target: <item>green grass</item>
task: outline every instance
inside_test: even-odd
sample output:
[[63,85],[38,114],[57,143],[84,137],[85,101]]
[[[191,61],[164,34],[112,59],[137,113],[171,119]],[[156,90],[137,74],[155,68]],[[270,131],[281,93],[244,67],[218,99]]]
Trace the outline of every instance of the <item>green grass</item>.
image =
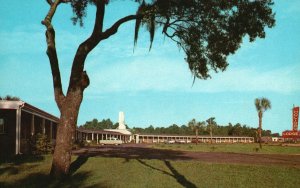
[[153,148],[164,149],[180,150],[187,151],[208,152],[222,152],[243,153],[255,153],[274,154],[300,154],[300,147],[292,146],[270,145],[267,144],[263,145],[263,146],[262,150],[258,149],[259,148],[258,144],[209,144],[201,143],[197,145],[195,144],[156,144],[152,146]]
[[[139,187],[148,187],[161,188],[170,187],[174,188],[179,187],[211,187],[297,187],[300,183],[300,169],[292,167],[274,166],[248,165],[227,164],[205,163],[197,161],[174,161],[152,160],[143,160],[116,158],[92,157],[85,159],[84,162],[76,172],[70,177],[62,181],[51,181],[47,175],[51,165],[51,156],[45,156],[44,159],[35,160],[24,160],[12,161],[0,164],[0,187],[59,187],[128,187],[132,188]],[[77,159],[74,156],[73,160]]]

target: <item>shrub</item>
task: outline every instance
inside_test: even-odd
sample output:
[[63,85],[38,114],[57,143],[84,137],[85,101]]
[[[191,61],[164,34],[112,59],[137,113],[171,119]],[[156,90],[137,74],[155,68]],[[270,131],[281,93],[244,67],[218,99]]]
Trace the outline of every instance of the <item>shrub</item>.
[[31,148],[31,153],[35,155],[47,154],[51,152],[52,150],[52,146],[51,144],[48,140],[46,135],[45,134],[37,133],[39,134],[34,135],[31,140],[30,142]]
[[73,144],[72,149],[78,149],[84,147],[85,145],[84,141],[82,141],[76,140]]

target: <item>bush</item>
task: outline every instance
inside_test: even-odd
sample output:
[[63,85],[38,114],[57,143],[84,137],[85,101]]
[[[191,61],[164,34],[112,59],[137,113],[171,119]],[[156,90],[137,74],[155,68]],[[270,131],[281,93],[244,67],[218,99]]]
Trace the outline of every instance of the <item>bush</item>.
[[52,146],[50,142],[48,140],[46,135],[38,133],[39,134],[34,135],[31,140],[30,142],[31,148],[31,153],[35,155],[47,154],[51,152],[52,150]]
[[85,142],[83,141],[76,140],[73,144],[72,149],[76,149],[74,150],[79,149],[85,146]]

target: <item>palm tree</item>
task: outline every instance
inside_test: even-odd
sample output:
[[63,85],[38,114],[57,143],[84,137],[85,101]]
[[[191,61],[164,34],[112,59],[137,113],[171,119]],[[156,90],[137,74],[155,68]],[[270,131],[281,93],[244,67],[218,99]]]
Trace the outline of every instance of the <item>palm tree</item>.
[[196,144],[198,144],[198,135],[199,129],[203,127],[205,124],[205,122],[198,122],[194,119],[192,119],[188,124],[189,127],[194,131],[195,131],[196,137]]
[[262,148],[261,141],[262,125],[262,120],[263,114],[266,110],[271,109],[271,102],[266,98],[256,98],[255,100],[255,104],[257,112],[258,112],[259,122],[258,132],[259,144],[261,150]]
[[214,129],[215,129],[217,124],[215,121],[215,117],[212,117],[206,120],[207,124],[207,129],[209,129],[210,137],[210,143],[212,143],[213,128]]

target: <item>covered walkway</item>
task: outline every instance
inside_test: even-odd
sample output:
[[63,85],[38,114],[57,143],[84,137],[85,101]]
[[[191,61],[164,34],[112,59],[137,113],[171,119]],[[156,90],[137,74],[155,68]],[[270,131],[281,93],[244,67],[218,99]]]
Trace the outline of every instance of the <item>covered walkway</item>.
[[[165,135],[145,134],[135,134],[134,137],[136,143],[187,143],[196,142],[196,136],[194,135]],[[229,136],[214,136],[212,137],[205,135],[206,136],[200,135],[198,137],[198,142],[207,143],[211,142],[216,143],[253,143],[254,141],[254,137],[249,137]]]

